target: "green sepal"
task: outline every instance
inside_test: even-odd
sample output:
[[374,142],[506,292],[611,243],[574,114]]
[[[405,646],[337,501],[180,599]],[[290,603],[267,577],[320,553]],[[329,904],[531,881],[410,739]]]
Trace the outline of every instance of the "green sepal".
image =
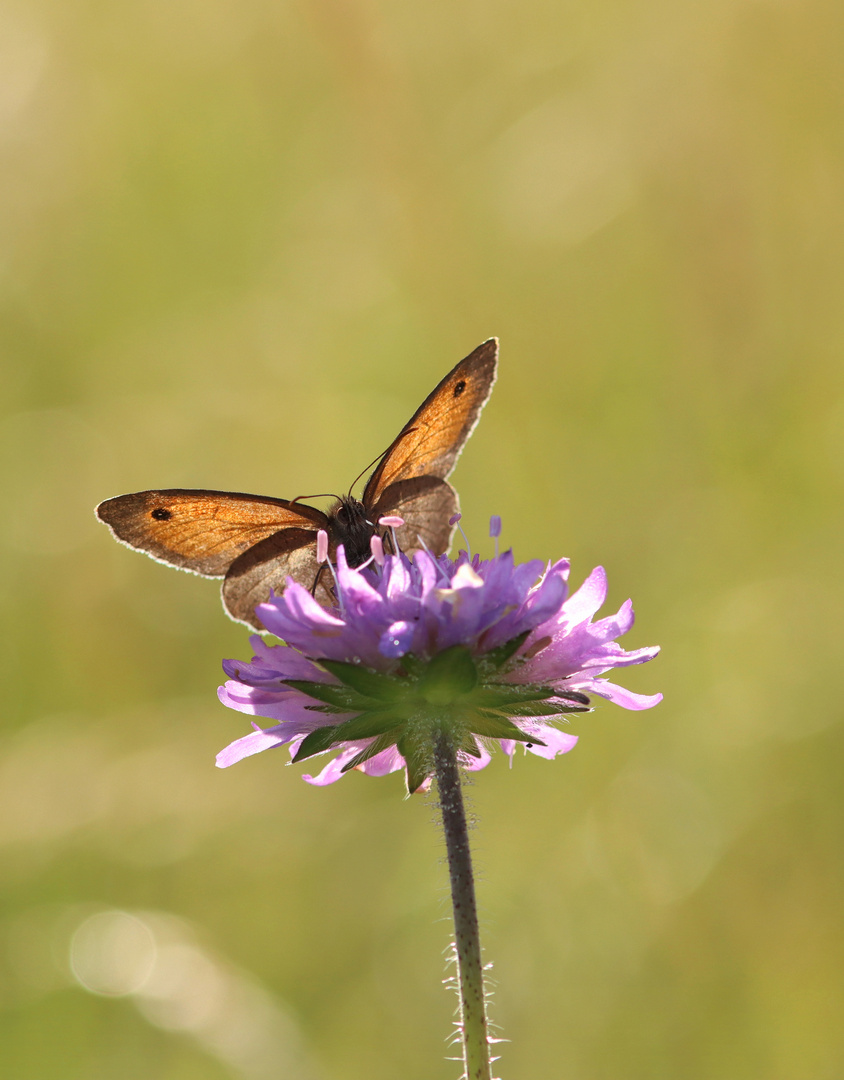
[[490,667],[495,671],[500,670],[524,643],[532,630],[527,630],[494,649],[483,655],[482,660],[484,668]]
[[459,747],[459,751],[472,757],[478,759],[482,758],[482,753],[473,734],[467,732],[464,737]]
[[293,679],[285,680],[285,684],[299,691],[316,700],[332,706],[346,712],[359,712],[371,705],[371,699],[365,698],[351,687],[327,683]]
[[435,655],[426,666],[419,679],[417,686],[418,693],[431,705],[449,705],[472,690],[477,684],[477,669],[471,654],[464,645],[455,645]]
[[325,659],[320,661],[320,666],[336,677],[343,685],[352,689],[365,696],[378,701],[397,701],[406,693],[406,680],[401,680],[392,675],[374,671],[361,665]]
[[555,696],[555,691],[553,687],[530,684],[488,684],[479,686],[465,697],[462,704],[473,707],[491,709],[506,709],[524,702],[534,702],[545,701]]
[[292,761],[297,762],[330,749],[336,741],[337,726],[332,725],[316,729],[307,735],[300,745]]
[[382,738],[385,734],[393,733],[385,745],[391,745],[396,742],[406,717],[391,709],[370,709],[339,724],[319,728],[308,734],[301,744],[293,760],[295,762],[325,751],[341,743]]
[[581,691],[571,690],[562,690],[558,688],[554,692],[554,696],[562,698],[570,701],[579,703],[587,708],[591,708],[592,704],[589,696]]
[[419,658],[412,653],[408,653],[401,657],[400,663],[406,674],[412,678],[419,678],[428,666],[428,661]]
[[335,742],[354,742],[378,736],[390,731],[399,729],[405,722],[407,717],[404,713],[390,708],[369,709],[369,710],[345,721],[335,727]]
[[417,792],[432,771],[432,763],[430,755],[421,749],[417,740],[405,736],[398,741],[397,746],[399,752],[406,761],[406,778],[408,794],[411,795]]
[[303,706],[306,710],[320,713],[326,715],[348,715],[350,710],[346,708],[324,704],[311,704]]
[[558,715],[570,713],[579,713],[590,711],[589,707],[578,704],[566,704],[554,701],[542,700],[511,705],[506,708],[507,713],[512,716],[529,717],[536,717]]
[[470,725],[471,732],[475,735],[486,738],[499,739],[510,739],[522,742],[529,742],[540,745],[546,744],[532,734],[526,734],[506,717],[491,711],[479,711],[473,715]]

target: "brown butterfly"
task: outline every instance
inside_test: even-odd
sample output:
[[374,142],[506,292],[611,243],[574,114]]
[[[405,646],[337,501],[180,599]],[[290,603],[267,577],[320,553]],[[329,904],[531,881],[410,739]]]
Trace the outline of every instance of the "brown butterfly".
[[458,495],[447,480],[488,399],[496,378],[498,342],[490,338],[456,366],[428,396],[384,454],[365,486],[361,502],[346,494],[326,513],[298,501],[220,491],[179,489],[143,491],[103,501],[95,510],[119,541],[158,560],[207,577],[224,577],[221,598],[230,617],[262,630],[254,607],[283,589],[288,576],[311,590],[323,605],[334,601],[329,576],[323,576],[316,555],[317,531],[326,530],[329,540],[329,558],[333,561],[337,546],[343,543],[349,566],[359,566],[369,558],[371,537],[386,533],[377,523],[385,516],[398,515],[405,523],[395,531],[400,549],[408,554],[425,547],[437,555],[448,551],[454,528],[448,521],[458,510]]

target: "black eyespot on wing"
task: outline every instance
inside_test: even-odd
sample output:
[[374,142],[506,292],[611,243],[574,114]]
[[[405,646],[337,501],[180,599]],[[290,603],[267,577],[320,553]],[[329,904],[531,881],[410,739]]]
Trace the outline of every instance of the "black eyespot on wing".
[[151,511],[151,517],[156,520],[161,521],[166,521],[172,519],[172,512],[165,508],[159,507]]
[[466,381],[462,379],[455,384],[453,393],[453,397],[457,398],[463,393],[466,388]]

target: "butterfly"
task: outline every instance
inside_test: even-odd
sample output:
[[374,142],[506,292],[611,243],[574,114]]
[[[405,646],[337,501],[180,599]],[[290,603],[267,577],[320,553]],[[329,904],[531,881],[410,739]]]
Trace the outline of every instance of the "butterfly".
[[300,501],[213,490],[171,489],[144,491],[111,498],[97,505],[96,514],[111,530],[117,540],[162,562],[206,577],[223,577],[222,601],[231,618],[263,630],[254,607],[284,589],[288,577],[308,588],[323,606],[334,602],[331,577],[317,560],[317,534],[322,529],[329,535],[328,559],[334,562],[337,548],[342,543],[349,566],[359,566],[371,556],[370,538],[381,535],[389,551],[393,536],[377,523],[384,517],[397,516],[405,523],[394,530],[399,549],[409,555],[423,548],[440,555],[448,550],[455,527],[450,521],[459,509],[458,495],[447,480],[491,393],[497,372],[498,341],[491,338],[458,363],[427,397],[382,456],[366,483],[360,502],[349,494],[338,497],[327,513]]

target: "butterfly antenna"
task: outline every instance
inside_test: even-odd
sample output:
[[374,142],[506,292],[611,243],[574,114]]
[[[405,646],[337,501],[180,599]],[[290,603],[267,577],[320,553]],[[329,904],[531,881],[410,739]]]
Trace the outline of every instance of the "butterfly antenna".
[[382,460],[387,452],[387,449],[381,453],[367,466],[360,472],[350,486],[348,494],[350,497],[352,492],[355,488],[358,482],[362,477],[366,473]]
[[[361,471],[350,486],[348,495],[350,496],[358,482],[363,476],[366,473],[379,463],[387,454],[394,444],[391,443],[384,451],[377,455],[375,459]],[[402,432],[400,438],[402,438],[416,429],[411,428],[406,431]],[[394,440],[396,443],[398,440]]]
[[326,498],[332,498],[340,501],[340,496],[332,493],[318,493],[320,494],[302,495],[298,496],[291,500],[290,499],[291,505],[307,499]]

